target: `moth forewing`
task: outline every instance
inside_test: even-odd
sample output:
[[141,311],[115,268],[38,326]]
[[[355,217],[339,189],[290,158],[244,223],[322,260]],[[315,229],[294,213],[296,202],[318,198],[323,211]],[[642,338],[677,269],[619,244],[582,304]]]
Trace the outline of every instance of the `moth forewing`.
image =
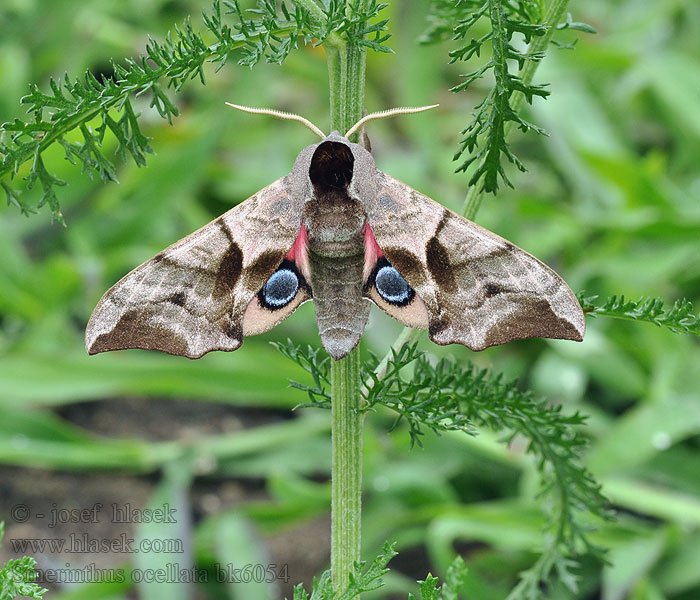
[[365,201],[369,225],[382,252],[425,303],[429,316],[429,337],[438,344],[460,343],[476,351],[518,338],[541,337],[582,340],[585,330],[584,314],[574,294],[557,274],[541,262],[510,242],[454,213],[396,179],[377,171],[378,191],[375,199],[369,198]]
[[242,344],[244,312],[249,304],[281,263],[297,238],[301,224],[303,204],[293,200],[294,181],[286,176],[270,185],[202,228],[174,244],[128,274],[105,293],[93,312],[86,329],[86,348],[90,354],[129,348],[153,349],[197,359],[211,350],[235,350]]

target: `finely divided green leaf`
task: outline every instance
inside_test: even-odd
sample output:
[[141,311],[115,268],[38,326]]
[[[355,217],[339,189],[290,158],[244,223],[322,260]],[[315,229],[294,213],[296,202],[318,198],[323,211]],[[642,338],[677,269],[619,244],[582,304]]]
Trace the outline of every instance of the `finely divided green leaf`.
[[[291,10],[286,4],[259,0],[254,9],[244,11],[237,0],[224,0],[223,5],[230,22],[223,21],[221,0],[214,0],[212,12],[203,16],[206,36],[217,40],[209,45],[188,20],[168,34],[161,43],[149,37],[144,56],[114,64],[114,78],[97,79],[90,71],[77,78],[64,77],[49,80],[50,93],[45,93],[32,83],[28,94],[21,99],[34,119],[26,124],[18,120],[0,125],[0,134],[9,133],[9,142],[0,141],[0,178],[13,178],[24,163],[31,161],[27,187],[31,188],[38,180],[44,193],[36,208],[49,204],[54,220],[64,223],[55,189],[66,183],[47,171],[42,158],[43,152],[54,143],[63,144],[68,161],[81,163],[83,171],[91,175],[96,173],[105,181],[117,181],[113,161],[103,154],[102,144],[107,128],[115,135],[119,143],[117,153],[123,160],[129,155],[139,167],[145,164],[146,155],[153,152],[140,129],[129,99],[144,94],[150,95],[150,106],[169,122],[180,113],[165,88],[171,88],[177,92],[190,80],[198,79],[205,84],[204,65],[208,62],[215,63],[217,72],[236,50],[241,54],[237,64],[252,67],[262,60],[280,65],[301,40],[305,44],[322,44],[331,33],[342,33],[349,43],[383,52],[391,51],[385,44],[390,35],[386,30],[387,20],[376,20],[385,3],[350,0],[343,2],[333,1],[324,9],[311,10],[296,2]],[[17,206],[25,215],[34,211],[22,203],[18,193],[5,181],[1,181],[9,204]],[[77,128],[83,135],[83,143],[67,142],[65,136]],[[95,118],[101,119],[101,124],[93,131],[87,124]]]
[[664,309],[664,301],[660,298],[642,297],[636,301],[627,301],[624,296],[611,296],[603,303],[594,303],[598,296],[585,297],[585,293],[581,292],[577,296],[585,313],[591,317],[604,316],[629,320],[650,322],[660,327],[664,327],[676,333],[687,333],[700,336],[700,315],[693,314],[693,307],[691,302],[683,298],[674,302],[670,309]]
[[462,91],[489,72],[493,72],[495,84],[486,97],[475,109],[472,120],[461,132],[464,136],[453,159],[460,160],[465,152],[471,155],[458,166],[457,171],[465,171],[473,164],[477,164],[469,182],[470,187],[479,184],[485,192],[497,193],[499,180],[512,187],[503,165],[505,158],[523,172],[526,168],[512,151],[506,139],[507,127],[513,123],[524,132],[546,133],[542,129],[524,120],[511,104],[513,92],[521,92],[530,104],[534,96],[545,97],[550,94],[544,86],[527,83],[518,74],[514,74],[509,63],[516,62],[521,73],[527,62],[537,62],[543,58],[543,53],[520,51],[512,42],[513,34],[519,34],[527,44],[534,38],[546,35],[547,27],[536,21],[542,17],[531,2],[498,0],[462,0],[454,3],[441,0],[434,1],[434,16],[433,25],[424,37],[424,41],[432,41],[445,37],[450,28],[453,40],[462,42],[478,21],[488,20],[489,31],[477,38],[473,38],[450,52],[450,62],[466,61],[475,56],[479,57],[486,43],[490,41],[491,59],[479,68],[463,75],[464,81],[452,88],[453,93]]

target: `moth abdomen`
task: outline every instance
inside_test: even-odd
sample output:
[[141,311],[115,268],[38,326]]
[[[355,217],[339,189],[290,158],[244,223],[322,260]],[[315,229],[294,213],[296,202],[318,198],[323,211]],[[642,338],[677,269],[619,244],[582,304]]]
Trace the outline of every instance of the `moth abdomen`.
[[363,254],[364,250],[363,230],[365,222],[365,216],[362,208],[345,194],[328,193],[316,198],[307,204],[304,219],[304,223],[308,232],[308,246],[311,251],[318,255],[326,257],[341,258]]
[[364,254],[358,254],[353,256],[332,258],[310,253],[311,271],[313,296],[317,322],[322,344],[333,358],[338,359],[346,355],[358,344],[366,325],[369,314],[369,304],[364,300],[362,290],[362,276],[364,264]]

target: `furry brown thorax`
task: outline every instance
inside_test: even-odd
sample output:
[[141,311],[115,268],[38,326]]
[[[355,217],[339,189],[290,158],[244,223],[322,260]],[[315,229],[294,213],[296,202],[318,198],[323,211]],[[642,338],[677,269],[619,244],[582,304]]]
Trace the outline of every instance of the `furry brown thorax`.
[[304,211],[303,223],[308,233],[309,251],[324,257],[347,257],[363,254],[363,230],[366,219],[362,206],[349,196],[349,187],[353,177],[354,157],[348,146],[341,141],[324,141],[314,150],[309,169],[309,176],[314,192],[313,198],[307,202]]

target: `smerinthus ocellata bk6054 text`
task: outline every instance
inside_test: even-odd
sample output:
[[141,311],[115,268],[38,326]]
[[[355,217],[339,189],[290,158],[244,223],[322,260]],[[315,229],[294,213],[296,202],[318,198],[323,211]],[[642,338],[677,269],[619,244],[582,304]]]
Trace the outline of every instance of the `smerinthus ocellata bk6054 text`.
[[439,344],[457,343],[479,350],[516,339],[539,337],[581,340],[585,330],[584,316],[576,298],[564,281],[546,265],[506,240],[460,216],[380,170],[366,148],[347,139],[370,119],[420,109],[398,109],[366,116],[344,136],[335,131],[328,136],[299,116],[260,109],[247,109],[302,121],[324,139],[303,149],[290,173],[133,270],[106,292],[91,315],[86,332],[86,346],[89,354],[128,348],[154,349],[195,359],[213,350],[238,350],[244,336],[262,333],[288,317],[303,301],[314,300],[321,343],[333,358],[341,359],[357,345],[368,321],[370,299],[393,318],[410,327],[427,329],[431,340]]

